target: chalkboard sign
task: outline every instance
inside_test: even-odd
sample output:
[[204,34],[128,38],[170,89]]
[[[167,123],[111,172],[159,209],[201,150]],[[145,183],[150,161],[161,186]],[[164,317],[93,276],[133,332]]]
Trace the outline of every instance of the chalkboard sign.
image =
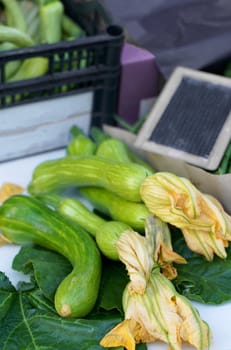
[[213,170],[217,168],[231,137],[231,79],[204,72],[178,67],[174,72],[170,78],[140,131],[135,142],[136,146],[146,150],[177,158],[206,169]]

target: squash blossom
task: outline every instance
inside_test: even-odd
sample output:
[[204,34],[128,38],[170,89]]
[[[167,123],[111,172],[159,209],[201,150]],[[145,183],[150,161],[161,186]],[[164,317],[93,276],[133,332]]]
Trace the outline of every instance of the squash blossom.
[[171,350],[178,350],[182,349],[182,343],[187,342],[199,350],[208,349],[210,341],[210,333],[209,326],[200,317],[198,312],[185,297],[181,296],[175,289],[171,281],[166,278],[160,271],[159,266],[155,260],[155,243],[156,221],[149,217],[146,222],[145,238],[134,231],[125,231],[120,237],[117,242],[117,247],[120,259],[126,266],[130,280],[123,293],[123,298],[124,320],[105,335],[99,345],[106,347],[115,347],[122,346],[129,350],[135,350],[137,343],[149,343],[157,341],[162,341],[168,344]]
[[163,274],[166,277],[171,280],[177,277],[177,269],[171,264],[174,262],[178,264],[185,264],[186,260],[181,256],[175,252],[173,250],[170,231],[168,225],[164,222],[156,217],[150,217],[146,224],[146,230],[153,230],[152,237],[152,243],[151,248],[154,253],[154,261],[157,262]]
[[[0,203],[2,203],[8,198],[16,194],[20,194],[24,192],[24,188],[16,184],[6,182],[8,183],[3,183],[0,187]],[[0,246],[2,246],[6,244],[11,244],[11,241],[9,240],[1,234],[0,235]]]
[[16,184],[12,183],[5,183],[0,186],[0,203],[2,203],[8,198],[16,194],[20,194],[24,192],[24,188]]
[[169,223],[181,229],[188,247],[193,251],[202,255],[209,261],[213,259],[214,253],[222,258],[226,258],[227,254],[225,249],[231,240],[231,218],[224,210],[220,203],[214,197],[201,193],[187,178],[179,177],[171,173],[163,172],[159,172],[147,177],[141,185],[141,197],[148,209],[155,215],[165,222]]

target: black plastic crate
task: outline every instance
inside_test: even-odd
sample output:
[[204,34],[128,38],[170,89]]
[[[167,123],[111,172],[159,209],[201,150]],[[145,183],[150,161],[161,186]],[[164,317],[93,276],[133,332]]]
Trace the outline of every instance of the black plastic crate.
[[[121,27],[114,25],[108,25],[104,22],[105,31],[98,23],[98,31],[96,26],[99,21],[97,10],[95,14],[92,18],[92,23],[88,19],[86,31],[89,36],[74,40],[61,42],[53,44],[47,44],[2,52],[0,56],[0,110],[11,107],[33,102],[42,101],[52,98],[90,91],[94,91],[94,100],[92,110],[92,123],[99,125],[105,122],[111,122],[112,116],[116,107],[120,69],[120,54],[123,42],[123,31]],[[48,63],[48,70],[46,74],[40,77],[30,79],[11,82],[5,82],[5,69],[7,62],[35,58],[39,57],[46,58]],[[74,19],[76,12],[72,11],[73,7],[77,9],[75,1],[63,1],[67,12]]]

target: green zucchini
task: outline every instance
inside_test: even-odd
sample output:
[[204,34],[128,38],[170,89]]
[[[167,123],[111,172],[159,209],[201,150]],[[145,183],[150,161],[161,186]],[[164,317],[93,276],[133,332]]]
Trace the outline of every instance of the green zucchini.
[[26,17],[25,17],[20,5],[20,2],[16,0],[1,0],[0,2],[2,3],[5,9],[7,18],[7,26],[11,26],[25,33],[27,32],[27,28]]
[[13,27],[5,26],[7,25],[0,24],[0,41],[1,43],[6,42],[8,42],[20,48],[21,47],[25,47],[32,46],[34,43],[30,36],[27,34]]
[[41,35],[40,42],[43,43],[55,43],[61,41],[62,35],[62,23],[64,11],[64,6],[62,2],[63,1],[56,0],[52,0],[54,1],[41,1],[40,4],[39,8],[40,30]]
[[104,140],[98,147],[96,153],[96,155],[107,159],[113,159],[118,161],[132,163],[136,163],[142,165],[142,166],[147,168],[147,170],[152,172],[153,173],[154,173],[154,169],[146,162],[141,158],[131,151],[126,144],[122,141],[118,139],[114,138],[109,138],[111,139]]
[[148,216],[150,216],[150,212],[147,208],[143,203],[137,203],[126,200],[116,195],[111,192],[101,188],[93,187],[86,187],[79,190],[80,194],[86,199],[99,211],[109,216],[114,220],[126,223],[128,225],[139,232],[144,232],[145,221]]
[[60,213],[64,217],[69,220],[73,223],[76,223],[82,227],[94,237],[99,248],[103,255],[112,260],[119,260],[119,258],[116,246],[116,242],[122,233],[127,230],[131,230],[131,227],[125,223],[116,221],[107,221],[90,210],[80,201],[76,198],[64,197],[51,193],[52,194],[47,194],[38,196],[39,199],[47,205],[52,207]]
[[85,186],[94,186],[104,188],[130,201],[139,202],[141,201],[140,192],[140,187],[146,177],[153,174],[139,164],[118,162],[105,159],[93,155],[91,156],[83,156],[67,157],[43,162],[35,168],[28,189],[29,193],[34,194],[38,194],[51,192],[55,190],[60,190],[72,186],[82,187]]
[[96,148],[96,144],[87,136],[84,133],[81,129],[76,126],[73,126],[70,131],[72,136],[72,140],[68,143],[66,151],[68,157],[69,156],[87,155],[91,155],[95,154]]
[[21,65],[18,71],[7,80],[11,82],[16,81],[28,79],[36,78],[44,75],[48,70],[49,66],[49,62],[47,58],[43,57],[37,57],[33,58],[29,58],[24,60]]
[[[91,311],[95,304],[98,293],[101,271],[101,257],[95,242],[89,234],[79,226],[73,226],[60,215],[35,198],[23,195],[15,195],[6,200],[0,208],[0,229],[5,237],[16,244],[36,244],[55,251],[63,255],[69,260],[73,267],[72,271],[61,283],[56,290],[54,303],[57,313],[63,317],[84,317]],[[52,271],[47,272],[52,274]]]
[[96,151],[96,155],[108,159],[113,159],[118,161],[132,163],[136,163],[146,167],[148,171],[154,173],[154,169],[144,160],[129,148],[127,144],[121,140],[110,136],[105,133],[100,129],[96,127],[93,127],[90,132],[90,133],[98,146]]

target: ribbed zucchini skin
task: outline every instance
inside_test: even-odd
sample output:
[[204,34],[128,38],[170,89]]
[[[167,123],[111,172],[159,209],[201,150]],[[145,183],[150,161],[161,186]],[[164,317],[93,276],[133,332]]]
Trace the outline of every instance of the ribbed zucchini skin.
[[[72,271],[60,284],[55,294],[55,306],[58,313],[64,317],[84,317],[90,312],[94,305],[98,294],[101,272],[101,256],[94,241],[85,230],[77,226],[71,226],[65,219],[33,197],[21,195],[15,195],[4,202],[0,209],[0,229],[7,238],[11,241],[18,244],[36,244],[55,251],[66,257],[71,263],[73,267]],[[46,273],[52,273],[51,270]]]
[[76,198],[71,198],[59,196],[56,194],[52,193],[50,194],[39,195],[39,199],[47,205],[52,207],[56,210],[64,217],[74,224],[76,223],[79,225],[95,238],[97,244],[99,249],[103,255],[110,259],[115,260],[119,260],[119,258],[116,246],[116,242],[123,231],[132,230],[128,225],[122,222],[114,221],[107,221],[90,210],[84,205]]
[[80,188],[80,194],[85,198],[97,209],[103,213],[110,216],[114,220],[119,221],[125,223],[134,229],[140,232],[144,232],[145,222],[146,218],[150,215],[150,211],[147,208],[143,203],[137,203],[126,200],[118,196],[113,193],[102,188],[92,187]]
[[140,165],[131,163],[115,162],[92,155],[93,156],[86,156],[66,157],[44,162],[37,166],[33,172],[32,179],[28,187],[28,191],[32,194],[36,194],[47,193],[52,191],[70,186],[76,186],[80,187],[87,186],[94,186],[104,188],[130,201],[139,202],[141,201],[140,192],[140,187],[146,177],[152,173]]
[[118,139],[112,137],[106,139],[101,142],[97,149],[96,154],[96,155],[106,159],[113,159],[118,161],[132,163],[136,163],[141,165],[145,168],[146,168],[148,172],[152,172],[153,173],[155,172],[153,168],[145,161],[140,157],[130,150],[128,146],[122,141]]

